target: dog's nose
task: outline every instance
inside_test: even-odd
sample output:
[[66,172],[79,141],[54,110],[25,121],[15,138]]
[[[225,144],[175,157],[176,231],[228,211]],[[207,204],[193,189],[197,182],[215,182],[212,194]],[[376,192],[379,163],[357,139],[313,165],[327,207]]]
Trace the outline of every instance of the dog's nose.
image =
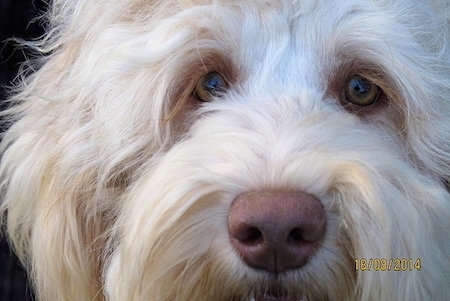
[[277,274],[284,271],[299,268],[306,264],[308,260],[317,250],[325,232],[325,212],[321,202],[311,194],[284,192],[250,192],[241,195],[234,200],[230,209],[228,221],[228,228],[231,244],[249,266],[256,269],[261,269]]

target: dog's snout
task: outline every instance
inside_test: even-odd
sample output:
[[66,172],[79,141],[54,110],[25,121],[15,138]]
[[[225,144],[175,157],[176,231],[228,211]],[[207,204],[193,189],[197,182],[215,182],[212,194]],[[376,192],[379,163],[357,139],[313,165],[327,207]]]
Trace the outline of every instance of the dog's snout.
[[303,193],[281,192],[250,192],[241,195],[235,199],[231,206],[228,221],[228,228],[231,244],[247,264],[252,268],[265,270],[276,274],[288,270],[299,268],[306,264],[308,260],[316,251],[325,232],[325,212],[321,203],[318,199],[311,195]]

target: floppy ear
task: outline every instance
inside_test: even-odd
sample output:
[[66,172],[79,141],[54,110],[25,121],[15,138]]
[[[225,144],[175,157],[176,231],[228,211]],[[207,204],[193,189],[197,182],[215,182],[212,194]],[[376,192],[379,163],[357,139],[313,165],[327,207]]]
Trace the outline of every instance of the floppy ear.
[[[161,76],[163,72],[149,63],[145,68],[120,53],[121,46],[127,45],[134,49],[142,33],[138,30],[117,20],[124,13],[121,9],[104,1],[81,1],[55,0],[49,15],[52,28],[44,40],[25,44],[46,55],[39,60],[40,69],[25,78],[10,101],[12,107],[1,114],[0,118],[7,119],[11,126],[4,136],[0,149],[1,154],[0,179],[3,202],[0,214],[7,211],[7,231],[17,253],[31,271],[39,298],[43,300],[65,300],[70,296],[76,296],[81,300],[94,300],[102,295],[101,275],[108,233],[119,211],[120,199],[135,172],[143,162],[148,162],[167,140],[169,125],[160,123],[170,112],[163,100],[169,97],[167,83],[172,82]],[[127,10],[131,4],[126,1],[119,1]],[[148,3],[139,1],[140,5],[147,7]],[[169,76],[177,75],[174,70]]]
[[94,300],[99,293],[101,286],[99,282],[103,247],[106,239],[103,235],[110,220],[106,206],[114,204],[123,174],[119,172],[98,179],[102,169],[99,150],[94,143],[90,142],[89,129],[92,125],[88,122],[92,105],[82,89],[71,78],[77,77],[76,62],[82,44],[72,35],[61,37],[69,29],[59,24],[64,17],[69,24],[73,17],[62,9],[53,20],[55,27],[42,41],[24,44],[46,55],[36,64],[41,65],[38,71],[24,79],[16,94],[10,98],[11,108],[1,114],[1,118],[12,124],[3,137],[0,148],[1,157],[0,176],[2,200],[0,216],[6,212],[7,232],[17,254],[32,273],[38,297],[42,300],[66,300],[68,296],[79,296],[79,300]]
[[[100,288],[99,273],[103,241],[102,235],[108,221],[102,201],[117,198],[111,190],[98,187],[98,170],[99,160],[93,160],[96,153],[95,146],[87,142],[88,137],[83,137],[82,132],[86,132],[79,120],[82,114],[75,112],[63,112],[67,107],[65,89],[62,83],[65,70],[71,70],[72,51],[66,49],[50,56],[40,71],[30,77],[22,87],[22,91],[11,99],[18,103],[4,114],[16,120],[4,137],[1,145],[2,159],[0,172],[3,201],[1,211],[7,211],[7,231],[18,255],[31,271],[35,280],[37,295],[44,300],[66,300],[66,296],[79,295],[81,300],[93,300]],[[56,92],[60,90],[59,99],[51,99],[52,95]]]

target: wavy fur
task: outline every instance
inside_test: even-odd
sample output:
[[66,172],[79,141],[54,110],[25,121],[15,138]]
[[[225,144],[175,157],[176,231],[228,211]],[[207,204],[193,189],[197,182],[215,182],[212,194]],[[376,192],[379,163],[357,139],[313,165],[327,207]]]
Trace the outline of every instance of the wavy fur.
[[[277,288],[291,301],[346,300],[352,301],[399,300],[450,300],[450,197],[445,184],[450,180],[450,71],[449,2],[440,0],[286,1],[232,1],[54,0],[48,13],[49,31],[44,40],[28,45],[43,54],[10,98],[11,108],[1,115],[11,125],[1,141],[1,189],[8,233],[18,255],[29,268],[39,300],[180,301],[265,301],[262,295]],[[305,267],[279,275],[276,279],[245,265],[229,243],[226,220],[231,202],[246,191],[273,190],[305,191],[320,199],[326,211],[327,227],[321,248]],[[342,91],[349,76],[356,74],[365,76],[385,92],[378,104],[363,109],[342,104]],[[421,258],[421,271],[355,271],[354,258]],[[201,103],[191,95],[203,73],[217,69],[230,82],[228,91],[209,102]]]

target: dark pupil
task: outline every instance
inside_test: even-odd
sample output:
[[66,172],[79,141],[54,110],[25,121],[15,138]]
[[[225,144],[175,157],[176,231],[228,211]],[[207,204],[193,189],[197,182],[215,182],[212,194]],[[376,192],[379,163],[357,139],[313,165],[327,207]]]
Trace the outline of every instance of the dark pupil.
[[350,90],[355,96],[363,98],[364,97],[371,92],[372,87],[371,83],[363,79],[359,78],[354,78],[350,80],[349,86]]
[[206,75],[203,85],[204,89],[212,94],[223,91],[224,84],[223,80],[220,75],[216,74],[217,73],[214,73]]

